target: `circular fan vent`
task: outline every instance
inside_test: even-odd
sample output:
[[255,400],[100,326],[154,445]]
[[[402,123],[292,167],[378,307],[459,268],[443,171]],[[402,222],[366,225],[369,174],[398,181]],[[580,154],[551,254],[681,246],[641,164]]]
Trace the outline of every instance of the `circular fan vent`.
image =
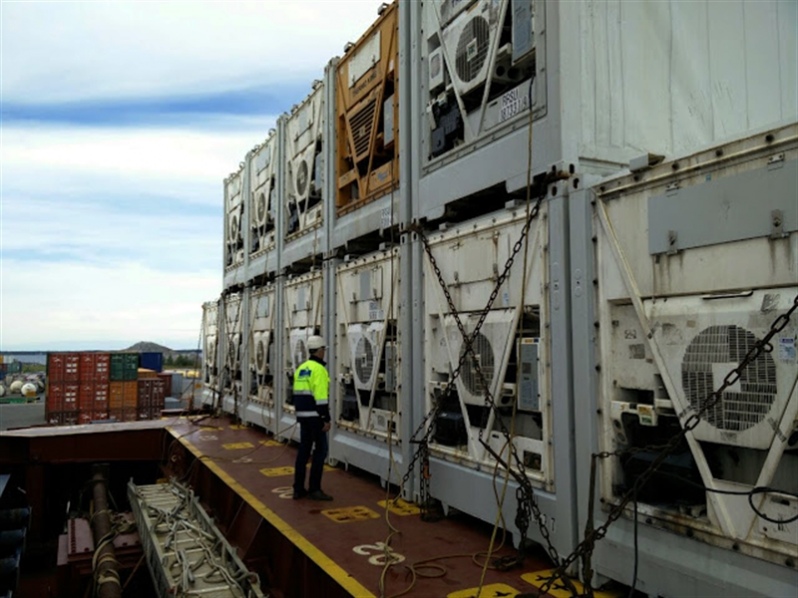
[[429,67],[430,71],[430,78],[432,79],[437,78],[440,74],[442,67],[442,58],[441,54],[435,54],[431,56],[430,61]]
[[490,29],[487,20],[480,16],[475,16],[464,27],[459,38],[456,51],[455,66],[459,79],[464,82],[469,82],[478,76],[486,61],[490,39],[489,33]]
[[256,351],[256,365],[259,370],[264,370],[266,365],[266,349],[264,341],[261,339],[259,339],[257,344]]
[[302,160],[297,170],[296,181],[296,187],[298,195],[304,195],[307,189],[308,183],[308,166],[305,160]]
[[[736,367],[758,340],[753,334],[739,326],[710,326],[695,337],[687,348],[682,366],[682,383],[685,394],[694,410],[702,409],[711,393],[721,386],[726,375]],[[769,353],[763,353],[744,369],[738,381],[724,392],[719,402],[705,413],[704,419],[718,429],[736,432],[744,431],[760,423],[770,410],[777,392],[775,362]]]
[[207,352],[206,359],[210,361],[215,358],[216,350],[216,340],[209,340],[207,347]]
[[[463,367],[461,377],[466,388],[472,395],[479,396],[484,396],[487,389],[485,383],[489,388],[492,383],[495,365],[493,351],[491,344],[487,337],[479,332],[473,342],[472,345],[480,369],[484,377],[484,383],[478,374],[474,362],[474,358],[471,354],[466,357]],[[464,343],[460,353],[460,358],[467,351]]]
[[238,237],[239,229],[238,217],[237,215],[233,215],[230,220],[230,238],[235,241]]
[[355,357],[354,355],[356,375],[362,383],[368,382],[371,378],[374,368],[374,352],[371,344],[366,338],[360,338],[355,349]]
[[304,341],[299,341],[296,345],[294,352],[294,362],[296,367],[297,367],[306,361],[308,358],[307,350]]
[[267,206],[266,201],[265,194],[261,192],[258,196],[256,207],[256,217],[258,222],[263,222],[266,218]]

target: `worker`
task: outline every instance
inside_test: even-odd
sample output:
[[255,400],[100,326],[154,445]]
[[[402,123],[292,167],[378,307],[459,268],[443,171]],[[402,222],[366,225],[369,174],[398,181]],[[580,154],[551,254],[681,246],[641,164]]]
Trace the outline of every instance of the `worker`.
[[[328,443],[326,434],[330,428],[330,413],[328,400],[330,379],[326,367],[325,356],[326,344],[322,336],[309,336],[307,345],[310,357],[298,367],[294,374],[293,397],[297,420],[300,426],[300,444],[296,459],[293,498],[300,499],[306,496],[312,500],[327,501],[333,500],[331,496],[321,490],[321,481],[324,463],[328,450]],[[312,450],[312,460],[308,488],[304,486],[307,462]]]

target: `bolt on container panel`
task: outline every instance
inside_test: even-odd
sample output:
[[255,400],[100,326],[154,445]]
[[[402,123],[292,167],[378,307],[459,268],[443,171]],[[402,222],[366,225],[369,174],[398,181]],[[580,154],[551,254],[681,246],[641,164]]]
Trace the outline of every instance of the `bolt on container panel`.
[[[599,415],[592,420],[599,450],[635,449],[631,456],[601,462],[599,491],[605,505],[614,505],[660,452],[647,446],[668,444],[681,430],[690,416],[700,412],[751,349],[792,306],[798,295],[798,224],[794,201],[798,194],[798,125],[794,124],[665,163],[636,176],[604,181],[596,191],[592,225],[596,240],[593,261],[598,280],[595,297],[599,336],[595,348],[601,367],[596,378]],[[755,591],[774,596],[795,581],[795,558],[798,542],[798,511],[795,442],[798,430],[797,358],[798,318],[796,313],[770,341],[773,350],[759,354],[731,383],[638,493],[641,532],[652,537],[684,529],[690,538],[685,550],[705,553],[709,544],[717,558],[734,558],[745,569],[768,571],[768,581]],[[655,593],[678,595],[686,590],[678,576],[670,580],[651,576],[648,563],[666,556],[643,548],[640,571],[649,571],[641,581]],[[615,537],[632,524],[622,519],[610,533],[615,544],[598,543],[594,563],[599,574],[612,569],[618,556],[613,547],[626,547],[629,541]],[[753,592],[751,581],[738,575],[712,574],[702,582],[709,588],[727,587],[732,592]],[[772,488],[750,497],[755,507],[775,522],[758,517],[745,493],[756,487]],[[689,580],[699,573],[682,559]],[[673,567],[679,555],[667,553]]]
[[370,201],[387,194],[399,185],[398,134],[399,121],[397,117],[398,93],[398,3],[394,2],[386,8],[370,28],[345,54],[338,63],[336,81],[337,89],[336,208],[339,215],[357,208]]

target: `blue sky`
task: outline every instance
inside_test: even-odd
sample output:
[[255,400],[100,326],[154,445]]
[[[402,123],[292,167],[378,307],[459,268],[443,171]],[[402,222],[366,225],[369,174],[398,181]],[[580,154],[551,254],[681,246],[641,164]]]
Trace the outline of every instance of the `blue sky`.
[[8,2],[0,2],[1,129],[0,148],[0,350],[122,348],[140,340],[155,341],[174,348],[192,348],[198,345],[202,302],[219,296],[222,282],[222,182],[252,147],[264,140],[277,117],[310,92],[312,80],[321,78],[325,64],[349,41],[355,41],[375,19],[380,2],[369,0],[264,0],[257,2],[103,2]]

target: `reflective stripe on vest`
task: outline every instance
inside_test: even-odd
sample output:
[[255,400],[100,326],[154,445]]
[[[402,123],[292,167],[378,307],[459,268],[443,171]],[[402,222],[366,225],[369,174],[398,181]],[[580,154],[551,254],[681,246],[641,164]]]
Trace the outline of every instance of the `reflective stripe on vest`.
[[316,361],[312,360],[307,360],[298,367],[294,375],[293,394],[296,417],[311,417],[318,416],[317,405],[328,405],[329,381],[329,375],[325,367]]

